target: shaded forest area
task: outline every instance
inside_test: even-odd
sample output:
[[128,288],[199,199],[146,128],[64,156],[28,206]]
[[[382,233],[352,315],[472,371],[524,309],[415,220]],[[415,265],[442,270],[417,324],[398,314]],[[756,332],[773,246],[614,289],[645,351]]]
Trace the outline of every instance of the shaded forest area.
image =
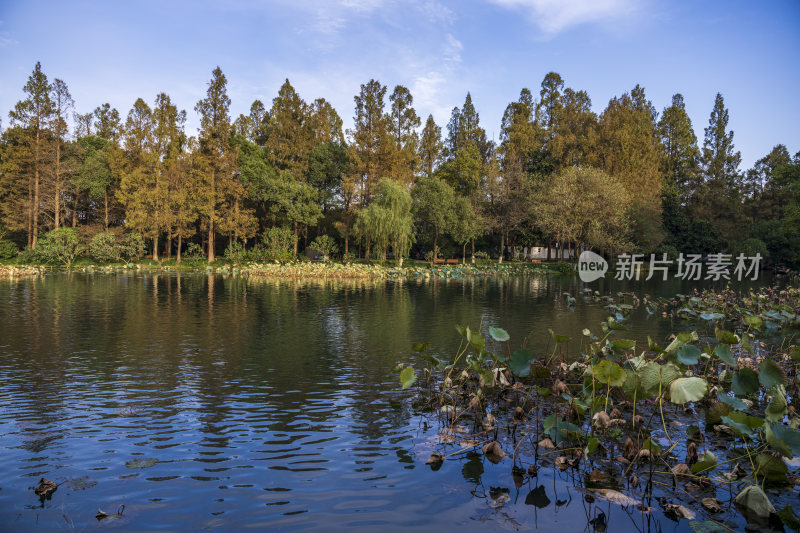
[[779,144],[748,170],[742,169],[722,94],[717,94],[700,144],[680,94],[659,114],[640,85],[611,100],[601,114],[593,113],[588,93],[568,87],[556,72],[545,75],[537,94],[525,88],[505,110],[498,144],[488,139],[469,92],[462,106],[453,108],[445,133],[430,115],[424,122],[417,116],[411,92],[400,84],[391,91],[375,79],[363,84],[354,99],[353,129],[344,131],[341,117],[325,98],[303,101],[287,79],[269,108],[257,99],[247,115],[231,116],[226,77],[219,68],[214,69],[204,98],[193,107],[201,122],[197,137],[185,132],[187,111],[179,110],[166,93],[159,93],[150,105],[140,97],[124,117],[107,103],[87,113],[78,112],[64,80],[50,81],[37,62],[0,138],[0,257],[36,262],[36,248],[66,242],[105,251],[108,257],[149,253],[155,258],[178,256],[189,248],[213,261],[220,252],[258,259],[291,258],[310,245],[326,254],[350,258],[497,256],[510,246],[586,247],[605,253],[632,251],[643,253],[760,253],[774,262],[800,266],[800,155]]

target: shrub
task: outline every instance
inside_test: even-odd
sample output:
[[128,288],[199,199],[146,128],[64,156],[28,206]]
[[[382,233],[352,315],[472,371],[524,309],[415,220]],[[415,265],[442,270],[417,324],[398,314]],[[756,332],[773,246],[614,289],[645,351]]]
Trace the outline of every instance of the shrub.
[[77,256],[82,252],[76,230],[73,228],[60,228],[51,231],[44,235],[39,241],[35,250],[37,255],[45,261],[62,264],[69,267]]
[[489,256],[487,252],[483,251],[476,251],[473,255],[474,258],[479,259],[489,259]]
[[328,235],[321,235],[316,237],[309,247],[313,250],[318,252],[323,258],[323,260],[327,260],[329,256],[338,252],[338,246],[333,238]]
[[762,240],[755,238],[749,238],[737,244],[734,248],[733,259],[735,259],[740,253],[747,257],[753,257],[757,254],[760,254],[762,258],[766,258],[769,254],[766,244]]
[[111,262],[119,260],[122,250],[120,245],[118,245],[116,236],[113,232],[107,231],[95,235],[91,240],[89,246],[89,250],[91,257],[100,262]]
[[120,257],[128,261],[139,258],[145,254],[145,245],[144,240],[141,234],[133,232],[134,233],[128,233],[122,240],[120,247]]
[[234,240],[228,246],[225,251],[224,255],[227,260],[234,264],[240,264],[248,260],[248,253],[241,242]]
[[292,251],[294,243],[294,235],[290,228],[282,227],[273,227],[265,231],[263,235],[262,244],[261,248],[268,259],[286,260],[286,258],[292,259]]
[[556,263],[553,268],[557,271],[562,274],[574,274],[575,270],[572,265],[568,262],[561,261]]
[[0,259],[9,259],[15,257],[18,253],[18,249],[15,243],[5,240],[0,240]]

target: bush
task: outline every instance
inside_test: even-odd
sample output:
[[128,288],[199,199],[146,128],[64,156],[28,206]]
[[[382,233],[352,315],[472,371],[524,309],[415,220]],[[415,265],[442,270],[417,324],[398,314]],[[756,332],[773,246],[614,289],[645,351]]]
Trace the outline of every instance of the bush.
[[234,240],[227,247],[224,254],[225,258],[233,264],[241,264],[249,259],[248,251],[246,250],[241,242]]
[[745,257],[755,257],[756,254],[760,254],[762,258],[768,257],[769,253],[766,245],[762,240],[755,238],[749,238],[735,245],[733,256],[734,261],[739,254],[744,254]]
[[79,241],[75,228],[60,228],[51,231],[44,235],[39,241],[35,250],[37,256],[47,262],[51,262],[65,265],[69,267],[82,250]]
[[472,256],[476,259],[489,259],[489,255],[487,252],[483,251],[476,251]]
[[318,252],[318,254],[322,256],[323,260],[328,260],[329,256],[338,252],[338,246],[333,238],[328,235],[321,235],[316,237],[309,247],[312,250]]
[[145,252],[145,245],[144,240],[141,234],[133,232],[134,233],[129,233],[123,238],[119,247],[120,249],[119,257],[128,261],[142,257]]
[[91,240],[89,246],[89,250],[91,257],[100,262],[111,262],[119,260],[122,250],[120,245],[118,245],[116,236],[113,232],[107,231],[95,235]]
[[15,257],[18,253],[18,249],[15,243],[8,241],[4,240],[0,240],[0,259],[9,259]]
[[575,270],[572,265],[568,262],[561,261],[556,263],[553,268],[557,271],[562,274],[574,274]]
[[294,243],[294,235],[291,229],[286,227],[273,227],[264,232],[262,242],[262,248],[270,258],[275,258],[286,257],[287,254],[291,255]]

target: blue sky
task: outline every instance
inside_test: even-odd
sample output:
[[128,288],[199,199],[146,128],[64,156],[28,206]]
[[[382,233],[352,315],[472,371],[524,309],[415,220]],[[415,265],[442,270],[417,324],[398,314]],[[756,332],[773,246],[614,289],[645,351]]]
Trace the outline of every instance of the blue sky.
[[595,112],[601,112],[610,99],[640,83],[660,113],[676,91],[683,94],[700,143],[717,90],[723,93],[745,169],[779,143],[786,144],[792,154],[800,149],[800,3],[793,1],[756,2],[620,0],[400,0],[144,1],[0,1],[0,116],[7,127],[9,110],[22,96],[22,88],[37,59],[49,77],[67,81],[80,113],[108,101],[125,115],[138,96],[152,103],[157,92],[166,91],[189,116],[188,129],[193,133],[199,122],[192,107],[202,97],[212,69],[219,64],[228,78],[233,116],[246,111],[256,97],[268,106],[287,76],[304,99],[328,98],[349,127],[359,85],[374,77],[390,88],[399,83],[411,89],[419,116],[431,114],[443,128],[453,107],[461,104],[470,90],[488,136],[497,139],[503,110],[526,86],[537,94],[542,77],[551,70],[560,73],[568,86],[589,92]]

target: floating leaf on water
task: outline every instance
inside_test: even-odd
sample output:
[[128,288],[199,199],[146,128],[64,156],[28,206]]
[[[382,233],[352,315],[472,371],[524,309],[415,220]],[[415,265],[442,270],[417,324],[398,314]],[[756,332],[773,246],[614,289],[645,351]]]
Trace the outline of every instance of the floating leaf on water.
[[754,371],[748,368],[742,368],[733,374],[731,386],[732,391],[738,396],[745,396],[753,393],[758,390],[759,386],[758,374]]
[[731,351],[729,346],[725,344],[718,344],[714,350],[714,354],[727,364],[735,368],[738,366],[738,365]]
[[716,522],[712,521],[701,521],[693,520],[689,522],[690,529],[695,533],[728,533],[732,530]]
[[505,342],[511,339],[506,330],[501,328],[491,327],[489,329],[490,336],[496,341],[501,342]]
[[93,487],[97,485],[97,481],[86,476],[77,478],[73,478],[66,481],[68,488],[72,490],[85,490]]
[[781,385],[785,384],[785,376],[783,371],[777,363],[769,359],[764,359],[759,366],[758,377],[762,386],[768,389],[777,385]]
[[525,500],[525,505],[532,505],[538,508],[544,508],[548,506],[551,502],[551,501],[546,494],[545,486],[541,485],[529,492]]
[[677,351],[677,357],[678,361],[685,365],[690,366],[698,363],[702,352],[698,347],[690,344],[686,344],[679,347]]
[[670,389],[670,399],[672,403],[681,404],[698,401],[704,397],[707,391],[707,383],[704,379],[697,377],[690,377],[688,378],[678,378],[671,382]]
[[641,503],[641,502],[630,497],[616,490],[610,489],[589,489],[594,493],[606,500],[617,505],[626,506],[637,505]]
[[400,376],[400,381],[404,390],[411,387],[416,380],[416,374],[413,367],[407,366],[401,371]]
[[130,469],[142,469],[151,467],[157,464],[159,460],[155,458],[140,458],[125,462],[125,466]]
[[427,342],[425,343],[417,343],[412,346],[412,350],[415,352],[421,352],[427,350],[431,345],[431,343]]
[[791,529],[796,530],[800,529],[800,519],[795,513],[794,509],[790,505],[786,505],[784,508],[778,511],[778,515],[785,526]]
[[664,514],[673,520],[682,519],[692,520],[696,517],[696,513],[687,508],[682,505],[676,504],[664,504]]
[[776,511],[769,499],[760,487],[756,485],[750,485],[745,488],[735,497],[734,502],[744,510],[746,514],[750,514],[762,518],[767,518]]

